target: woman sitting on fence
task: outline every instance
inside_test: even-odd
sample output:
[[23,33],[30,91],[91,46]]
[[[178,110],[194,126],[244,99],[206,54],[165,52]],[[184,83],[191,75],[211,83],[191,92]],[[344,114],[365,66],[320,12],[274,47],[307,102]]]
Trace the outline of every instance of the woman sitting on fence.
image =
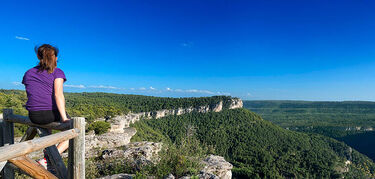
[[[61,69],[57,68],[57,61],[58,49],[48,44],[44,44],[34,49],[39,60],[38,65],[30,69],[24,74],[22,82],[25,86],[28,99],[26,104],[26,108],[29,112],[29,118],[34,123],[44,125],[53,122],[66,122],[70,119],[65,110],[65,99],[63,93],[63,84],[66,80],[65,74]],[[67,140],[57,145],[57,148],[60,154],[66,150],[69,145]],[[44,149],[44,158],[38,161],[43,166],[47,169],[47,161],[50,167],[50,163]]]

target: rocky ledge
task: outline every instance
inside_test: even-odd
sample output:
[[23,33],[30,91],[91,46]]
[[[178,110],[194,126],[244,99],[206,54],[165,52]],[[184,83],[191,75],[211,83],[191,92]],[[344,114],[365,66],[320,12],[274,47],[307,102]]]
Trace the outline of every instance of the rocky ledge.
[[[130,124],[140,120],[143,119],[160,118],[171,115],[180,115],[193,112],[205,113],[210,112],[218,112],[222,111],[224,107],[223,105],[223,101],[220,101],[220,102],[212,106],[208,105],[203,106],[195,107],[172,109],[167,109],[149,112],[134,113],[130,113],[126,115],[122,115],[114,117],[108,121],[112,124],[111,125],[110,132],[117,133],[123,133],[125,128],[129,127]],[[241,99],[236,98],[232,98],[227,107],[229,109],[243,108],[243,103]]]
[[205,176],[212,176],[213,173],[215,175],[222,179],[228,179],[232,178],[232,174],[231,170],[233,167],[233,165],[228,162],[224,159],[224,157],[212,155],[211,155],[202,161],[202,162],[204,165],[205,166],[201,172],[199,178],[206,178]]
[[[233,166],[222,157],[221,156],[209,155],[201,163],[205,166],[204,167],[200,172],[198,176],[199,179],[230,179],[232,178],[232,174],[231,170]],[[122,173],[124,174],[119,174],[108,176],[106,176],[99,179],[130,179],[134,178],[134,174],[126,174]],[[123,153],[127,153],[122,151],[118,152],[111,151],[109,155],[106,151],[104,155],[103,153],[103,157],[118,157],[123,155]],[[147,146],[151,148],[154,148],[160,144],[155,143],[143,142],[140,143],[143,149],[146,145]],[[155,153],[151,152],[149,151],[151,150],[140,150],[150,154],[153,153],[153,157],[155,157]],[[171,174],[164,178],[169,179],[175,179],[175,177]],[[184,177],[180,177],[180,179],[189,179],[193,177],[191,176],[182,176]],[[147,178],[156,178],[151,176],[150,176]],[[135,147],[131,150],[134,152]],[[161,149],[157,147],[156,147],[159,151]],[[139,154],[139,151],[135,153]],[[138,161],[141,163],[144,161]]]
[[162,143],[159,143],[144,141],[142,142],[136,142],[130,143],[122,147],[124,149],[111,149],[103,150],[101,155],[100,158],[109,160],[114,159],[126,159],[126,161],[123,161],[129,163],[136,168],[139,169],[143,166],[151,163],[155,163],[159,161],[158,153],[162,148]]
[[124,146],[130,143],[130,139],[136,134],[136,129],[134,128],[125,128],[122,133],[120,133],[108,132],[101,135],[97,135],[92,131],[85,136],[86,156],[86,158],[93,157],[97,153],[93,152],[95,148],[105,149],[109,149],[117,147]]

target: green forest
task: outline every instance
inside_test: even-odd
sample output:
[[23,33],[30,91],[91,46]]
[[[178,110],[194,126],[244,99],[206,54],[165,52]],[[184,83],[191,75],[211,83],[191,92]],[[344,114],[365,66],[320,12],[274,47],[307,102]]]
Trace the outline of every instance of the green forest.
[[[132,125],[138,131],[132,139],[134,141],[148,140],[172,142],[177,144],[184,140],[187,128],[193,128],[194,134],[201,143],[205,145],[211,146],[215,149],[214,153],[225,157],[228,161],[235,166],[232,170],[234,178],[340,178],[344,176],[351,178],[363,178],[374,177],[375,165],[372,160],[353,149],[351,153],[349,146],[331,138],[316,134],[309,134],[287,130],[277,126],[268,121],[264,120],[258,115],[246,109],[235,109],[233,110],[223,110],[222,112],[198,113],[185,114],[180,116],[170,116],[158,119],[146,120],[142,120],[137,122]],[[346,160],[350,160],[354,163],[348,166],[350,169],[348,173],[343,172]]]
[[336,102],[321,102],[299,101],[244,101],[244,107],[262,116],[262,118],[282,127],[293,130],[318,133],[332,137],[337,138],[372,130],[375,130],[375,102],[354,101]]
[[262,118],[282,127],[291,130],[312,133],[316,133],[331,137],[344,142],[374,160],[375,160],[375,130],[375,106],[375,102],[357,101],[331,102],[294,101],[244,101],[244,107],[253,111],[262,116]]

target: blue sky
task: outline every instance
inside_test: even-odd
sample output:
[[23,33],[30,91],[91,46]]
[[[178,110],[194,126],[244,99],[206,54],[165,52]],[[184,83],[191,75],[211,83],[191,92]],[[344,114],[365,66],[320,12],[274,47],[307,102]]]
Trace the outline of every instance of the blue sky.
[[35,45],[49,43],[56,45],[60,50],[58,66],[64,71],[68,79],[65,85],[65,92],[95,91],[177,97],[190,96],[230,95],[246,99],[334,100],[368,100],[375,101],[375,1],[319,1],[286,1],[275,0],[261,1],[198,0],[176,1],[134,0],[110,1],[2,1],[0,5],[0,67],[0,88],[9,89],[24,89],[20,82],[25,71],[36,65],[38,61],[33,50]]

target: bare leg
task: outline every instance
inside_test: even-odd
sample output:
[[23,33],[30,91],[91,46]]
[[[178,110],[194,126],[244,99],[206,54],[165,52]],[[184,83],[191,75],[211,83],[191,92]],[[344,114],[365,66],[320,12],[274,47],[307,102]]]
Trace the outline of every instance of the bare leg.
[[[67,141],[64,141],[58,144],[57,147],[58,150],[61,155],[69,146],[69,140],[65,140]],[[68,120],[70,120],[70,116],[66,113],[66,114],[68,118]]]
[[60,154],[64,152],[69,146],[69,140],[65,140],[67,141],[64,141],[58,144],[57,148]]

